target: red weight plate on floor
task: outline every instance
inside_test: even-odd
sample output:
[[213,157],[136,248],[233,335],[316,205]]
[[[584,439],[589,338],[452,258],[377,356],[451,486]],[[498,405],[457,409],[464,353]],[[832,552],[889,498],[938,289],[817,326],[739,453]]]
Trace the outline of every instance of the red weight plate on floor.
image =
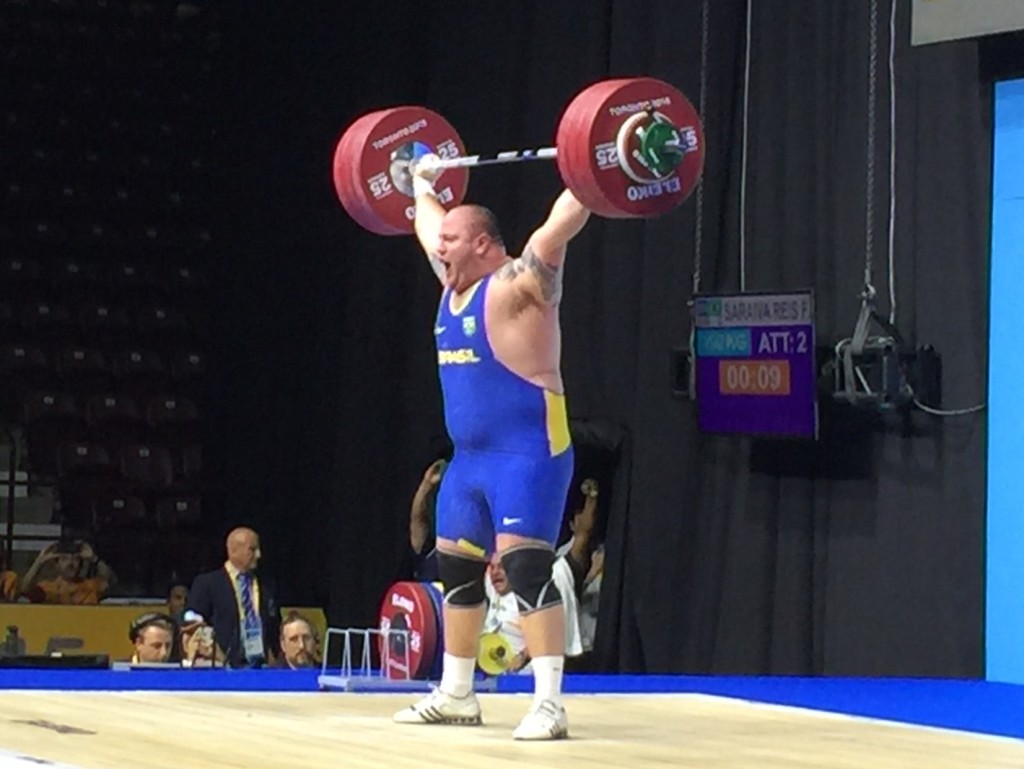
[[[443,158],[459,157],[465,154],[464,144],[454,128],[441,116],[424,108],[409,106],[373,112],[359,118],[344,132],[336,147],[333,163],[333,179],[338,198],[348,213],[364,228],[381,235],[407,235],[413,232],[413,203],[411,182],[404,168],[416,145]],[[448,208],[460,204],[465,196],[468,180],[468,169],[462,168],[445,170],[435,183],[439,200]]]
[[379,626],[382,632],[390,630],[408,630],[408,637],[394,633],[383,636],[379,650],[387,678],[406,679],[405,667],[408,660],[409,675],[414,679],[427,679],[434,670],[438,655],[441,625],[429,584],[416,582],[397,582],[389,588],[381,604]]
[[427,591],[434,606],[438,623],[437,642],[434,664],[428,673],[428,677],[432,680],[440,680],[443,670],[444,636],[444,626],[443,611],[444,597],[443,584],[439,582],[432,583],[422,583]]
[[[696,187],[703,170],[705,152],[703,128],[699,116],[690,101],[673,86],[652,78],[604,80],[587,88],[574,98],[563,114],[556,136],[558,167],[565,183],[586,206],[599,215],[616,218],[657,216],[668,212],[684,201]],[[636,157],[637,140],[629,128],[650,114],[677,127],[686,147],[684,158],[674,171],[660,178]]]

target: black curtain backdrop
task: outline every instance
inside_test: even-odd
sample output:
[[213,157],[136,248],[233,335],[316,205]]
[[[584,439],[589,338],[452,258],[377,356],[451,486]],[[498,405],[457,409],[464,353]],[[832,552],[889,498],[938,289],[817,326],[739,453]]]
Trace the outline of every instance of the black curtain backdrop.
[[[215,404],[208,444],[211,504],[225,525],[248,520],[263,534],[266,566],[277,574],[290,599],[322,603],[334,626],[375,625],[378,600],[403,563],[410,498],[444,431],[430,328],[440,290],[412,238],[379,238],[358,228],[337,205],[329,175],[334,145],[345,126],[368,109],[421,102],[449,117],[471,149],[485,151],[550,144],[564,105],[584,86],[604,77],[645,74],[669,80],[698,102],[701,91],[702,6],[699,1],[615,0],[501,4],[458,2],[363,4],[308,0],[299,6],[255,1],[234,7],[226,25],[224,128],[223,256],[216,266],[218,333],[212,341]],[[593,221],[570,249],[563,310],[565,379],[573,418],[604,420],[623,429],[614,493],[607,510],[608,556],[597,652],[607,670],[664,672],[978,676],[983,660],[984,413],[945,421],[917,413],[909,424],[822,405],[822,439],[814,445],[704,436],[696,429],[696,404],[670,393],[670,350],[687,340],[698,225],[702,291],[737,291],[746,2],[708,2],[705,119],[708,151],[700,222],[695,198],[657,221]],[[853,330],[864,273],[869,19],[868,2],[755,2],[752,23],[746,237],[747,290],[814,289],[819,343],[830,346]],[[895,265],[898,327],[912,344],[933,344],[942,356],[945,406],[983,401],[986,365],[989,99],[975,42],[909,48],[909,3],[900,3],[896,40],[897,142]],[[512,249],[519,249],[561,188],[553,163],[475,172],[469,197],[497,211]],[[887,313],[886,241],[888,160],[888,0],[878,0],[879,55],[873,279]]]

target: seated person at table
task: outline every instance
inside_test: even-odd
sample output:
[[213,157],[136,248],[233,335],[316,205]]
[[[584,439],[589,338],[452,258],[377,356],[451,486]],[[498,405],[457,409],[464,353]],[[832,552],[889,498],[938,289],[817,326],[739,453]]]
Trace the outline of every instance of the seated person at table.
[[149,613],[141,616],[132,622],[129,628],[129,638],[133,644],[135,650],[131,662],[135,664],[144,663],[166,663],[170,661],[172,649],[174,644],[174,624],[168,615],[157,613]]
[[312,624],[296,612],[288,615],[281,625],[280,644],[281,652],[274,666],[285,669],[296,669],[311,668],[317,666],[320,662],[317,656],[317,639]]

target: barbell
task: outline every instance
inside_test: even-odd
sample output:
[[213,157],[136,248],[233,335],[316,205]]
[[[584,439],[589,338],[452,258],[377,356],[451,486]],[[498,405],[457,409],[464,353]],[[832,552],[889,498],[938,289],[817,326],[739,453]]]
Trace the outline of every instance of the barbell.
[[462,203],[466,195],[469,169],[502,164],[554,159],[563,182],[585,206],[598,215],[613,218],[653,217],[669,212],[689,197],[702,175],[705,152],[703,130],[699,115],[689,100],[673,86],[651,77],[605,80],[585,88],[568,104],[558,124],[554,147],[499,152],[492,155],[469,155],[457,131],[440,115],[420,106],[405,106],[375,111],[358,118],[346,129],[337,144],[333,160],[333,180],[339,200],[351,217],[363,227],[380,235],[406,235],[414,232],[413,167],[426,154],[441,172],[435,183],[438,199],[447,209]]

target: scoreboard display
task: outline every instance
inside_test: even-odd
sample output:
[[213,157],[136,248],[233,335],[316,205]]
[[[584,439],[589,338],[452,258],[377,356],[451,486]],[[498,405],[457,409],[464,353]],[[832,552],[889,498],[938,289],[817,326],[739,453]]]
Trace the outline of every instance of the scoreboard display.
[[699,427],[703,432],[771,437],[816,438],[818,426],[816,392],[813,294],[809,291],[783,294],[753,293],[696,296],[694,304],[696,388]]

